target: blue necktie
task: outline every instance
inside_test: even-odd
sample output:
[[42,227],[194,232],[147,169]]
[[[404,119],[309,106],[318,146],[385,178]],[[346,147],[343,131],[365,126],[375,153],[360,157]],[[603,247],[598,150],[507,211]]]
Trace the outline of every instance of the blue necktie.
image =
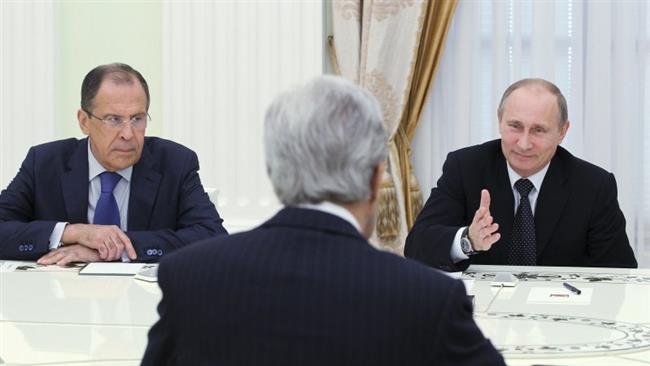
[[520,194],[520,203],[515,216],[513,224],[512,240],[508,264],[515,265],[536,265],[536,239],[534,218],[528,197],[528,195],[534,187],[532,183],[527,179],[520,179],[515,183],[515,187]]
[[120,215],[118,205],[112,192],[121,178],[119,174],[112,172],[105,172],[100,174],[101,186],[101,194],[96,204],[93,223],[95,224],[120,226]]

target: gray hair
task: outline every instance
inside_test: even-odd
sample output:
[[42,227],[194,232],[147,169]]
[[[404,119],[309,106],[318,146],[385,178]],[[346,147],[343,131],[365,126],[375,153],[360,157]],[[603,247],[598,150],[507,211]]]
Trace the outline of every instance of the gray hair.
[[331,76],[320,76],[304,85],[277,96],[268,109],[265,116],[264,139],[267,171],[277,196],[284,205],[329,201],[339,203],[351,203],[365,200],[370,197],[370,185],[374,170],[387,156],[387,135],[382,123],[382,114],[378,102],[369,92],[342,78]]
[[122,63],[110,63],[112,64],[100,65],[91,70],[83,79],[81,90],[81,109],[87,112],[92,111],[94,99],[103,81],[108,78],[114,83],[119,85],[124,84],[132,85],[135,79],[139,81],[145,93],[147,101],[147,110],[149,109],[150,101],[150,97],[148,85],[141,73],[130,66]]
[[558,87],[554,84],[546,80],[537,78],[526,78],[518,81],[509,86],[505,91],[501,99],[497,112],[498,117],[500,121],[503,114],[505,102],[512,92],[522,87],[537,86],[542,88],[555,96],[557,101],[559,116],[558,115],[560,129],[568,120],[568,112],[567,103],[565,98]]

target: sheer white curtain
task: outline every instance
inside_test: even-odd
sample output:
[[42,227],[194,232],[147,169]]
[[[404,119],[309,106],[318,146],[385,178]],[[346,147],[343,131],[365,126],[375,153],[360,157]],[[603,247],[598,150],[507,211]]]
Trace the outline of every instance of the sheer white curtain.
[[0,1],[0,189],[4,189],[11,181],[16,174],[30,146],[52,140],[55,134],[53,119],[55,113],[54,92],[55,50],[54,21],[55,15],[54,6],[51,2],[40,3],[30,2]]
[[281,208],[266,174],[262,140],[264,112],[271,101],[279,92],[322,73],[323,51],[322,16],[323,6],[320,1],[289,2],[285,1],[168,1],[163,3],[163,136],[184,144],[197,151],[201,166],[200,174],[204,186],[218,189],[218,209],[229,232],[245,230],[256,226]]
[[650,98],[650,1],[499,1],[460,1],[451,27],[444,55],[414,141],[414,167],[424,192],[436,185],[447,152],[498,137],[496,107],[503,90],[514,81],[527,77],[541,77],[557,83],[568,100],[571,126],[563,146],[577,156],[594,163],[615,174],[619,190],[619,202],[627,220],[627,232],[641,267],[650,267]]

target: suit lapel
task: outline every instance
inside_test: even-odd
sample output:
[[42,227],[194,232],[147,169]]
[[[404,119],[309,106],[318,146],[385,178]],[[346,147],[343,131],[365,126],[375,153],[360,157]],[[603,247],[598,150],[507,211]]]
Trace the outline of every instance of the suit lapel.
[[70,223],[87,223],[88,219],[87,215],[88,211],[88,195],[89,183],[88,175],[89,170],[88,165],[88,145],[87,138],[79,141],[76,149],[67,162],[66,168],[61,177],[61,185],[67,216]]
[[155,168],[155,159],[149,151],[145,140],[142,156],[138,163],[134,164],[130,188],[128,223],[128,230],[141,230],[148,229],[152,216],[152,212],[162,176]]
[[567,177],[565,172],[563,160],[559,159],[560,147],[552,160],[541,187],[537,200],[535,211],[535,224],[537,244],[537,253],[538,257],[548,243],[553,232],[554,232],[569,195],[569,192],[565,185]]
[[514,217],[514,198],[506,166],[506,161],[502,154],[499,150],[492,169],[487,169],[486,180],[486,187],[489,191],[491,195],[491,201],[490,210],[495,222],[499,224],[499,231],[501,238],[490,250],[495,257],[505,259],[510,245],[511,239],[512,225]]

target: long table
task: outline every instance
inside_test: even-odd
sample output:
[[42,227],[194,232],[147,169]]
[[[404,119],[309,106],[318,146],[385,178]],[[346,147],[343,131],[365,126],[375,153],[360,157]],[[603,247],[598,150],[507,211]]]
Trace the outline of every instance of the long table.
[[56,266],[38,267],[31,265],[27,269],[10,272],[0,272],[0,360],[8,365],[102,365],[129,366],[139,364],[147,343],[147,333],[150,327],[158,318],[156,307],[162,295],[157,284],[136,280],[131,276],[82,276],[78,274],[79,268],[62,269]]
[[[549,267],[487,266],[475,265],[470,267],[462,276],[470,294],[475,295],[475,318],[482,331],[502,353],[509,365],[650,365],[650,269],[620,269]],[[515,287],[498,287],[492,286],[495,275],[506,272],[519,278]],[[562,285],[566,282],[581,290],[581,295],[574,294]]]
[[[556,267],[471,266],[462,276],[470,294],[474,296],[474,314],[479,327],[505,357],[508,365],[650,365],[650,270],[603,269]],[[23,270],[0,273],[0,365],[104,365],[127,366],[138,365],[146,346],[148,329],[158,318],[156,307],[161,297],[157,284],[135,280],[130,276],[80,276],[77,268],[37,267],[32,264]],[[510,273],[520,279],[515,287],[493,287],[492,283],[496,274],[505,272]],[[582,294],[573,296],[562,285],[565,281],[582,290]],[[0,261],[0,267],[9,261]]]

